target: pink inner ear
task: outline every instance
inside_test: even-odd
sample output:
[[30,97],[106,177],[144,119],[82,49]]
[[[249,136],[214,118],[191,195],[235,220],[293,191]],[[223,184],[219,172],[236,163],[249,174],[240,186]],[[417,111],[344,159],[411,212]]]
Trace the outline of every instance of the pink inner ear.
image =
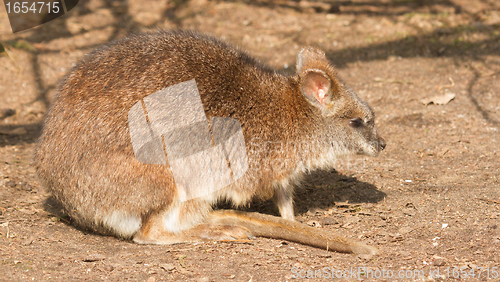
[[321,88],[317,90],[317,99],[322,105],[326,96],[326,91],[325,93],[324,89]]
[[325,98],[327,97],[330,87],[330,81],[328,77],[324,73],[316,72],[309,72],[304,79],[304,85],[303,90],[305,95],[309,97],[310,99],[317,100],[320,104],[324,104]]

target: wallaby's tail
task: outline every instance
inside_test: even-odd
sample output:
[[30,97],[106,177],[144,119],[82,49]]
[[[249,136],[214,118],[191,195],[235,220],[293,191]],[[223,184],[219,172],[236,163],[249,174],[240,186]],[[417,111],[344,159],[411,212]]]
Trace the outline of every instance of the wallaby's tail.
[[254,236],[286,240],[337,252],[374,255],[378,253],[376,248],[335,235],[329,232],[300,223],[265,214],[245,212],[232,210],[216,210],[211,213],[211,223],[235,225],[239,225],[248,228]]

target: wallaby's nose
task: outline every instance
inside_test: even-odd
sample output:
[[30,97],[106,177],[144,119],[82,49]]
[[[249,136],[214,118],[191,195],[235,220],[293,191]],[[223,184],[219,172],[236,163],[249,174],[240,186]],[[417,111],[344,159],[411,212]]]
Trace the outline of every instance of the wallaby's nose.
[[386,146],[385,140],[382,138],[380,138],[379,143],[381,150],[384,150]]

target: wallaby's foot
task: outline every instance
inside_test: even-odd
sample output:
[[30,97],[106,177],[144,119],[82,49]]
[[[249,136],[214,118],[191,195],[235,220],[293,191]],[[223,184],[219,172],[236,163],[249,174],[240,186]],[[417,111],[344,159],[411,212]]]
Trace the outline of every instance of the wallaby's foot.
[[[239,225],[233,224],[201,223],[185,230],[169,230],[169,226],[165,225],[164,215],[157,214],[155,215],[150,215],[140,229],[133,239],[134,242],[141,244],[172,244],[189,242],[212,241],[210,240],[219,241],[245,239],[255,238],[254,237],[248,228]],[[190,219],[180,217],[174,219],[180,221],[186,221]],[[177,224],[173,224],[175,227]]]
[[210,241],[225,241],[232,240],[251,239],[255,238],[247,228],[241,226],[208,224],[201,224],[191,229],[176,233],[169,232],[160,227],[158,228],[164,230],[150,230],[145,233],[142,229],[134,236],[133,241],[140,244],[172,244],[189,242]]

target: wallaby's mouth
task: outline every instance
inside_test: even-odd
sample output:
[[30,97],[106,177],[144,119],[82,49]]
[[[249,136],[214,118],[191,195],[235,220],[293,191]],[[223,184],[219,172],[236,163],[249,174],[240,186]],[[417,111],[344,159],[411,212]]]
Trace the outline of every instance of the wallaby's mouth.
[[365,151],[361,150],[363,151],[359,151],[358,150],[357,155],[361,155],[365,156],[374,157],[378,156],[380,153],[380,151],[375,150]]
[[373,157],[377,157],[381,153],[385,146],[381,146],[377,143],[378,144],[371,144],[357,150],[357,155],[363,155]]

